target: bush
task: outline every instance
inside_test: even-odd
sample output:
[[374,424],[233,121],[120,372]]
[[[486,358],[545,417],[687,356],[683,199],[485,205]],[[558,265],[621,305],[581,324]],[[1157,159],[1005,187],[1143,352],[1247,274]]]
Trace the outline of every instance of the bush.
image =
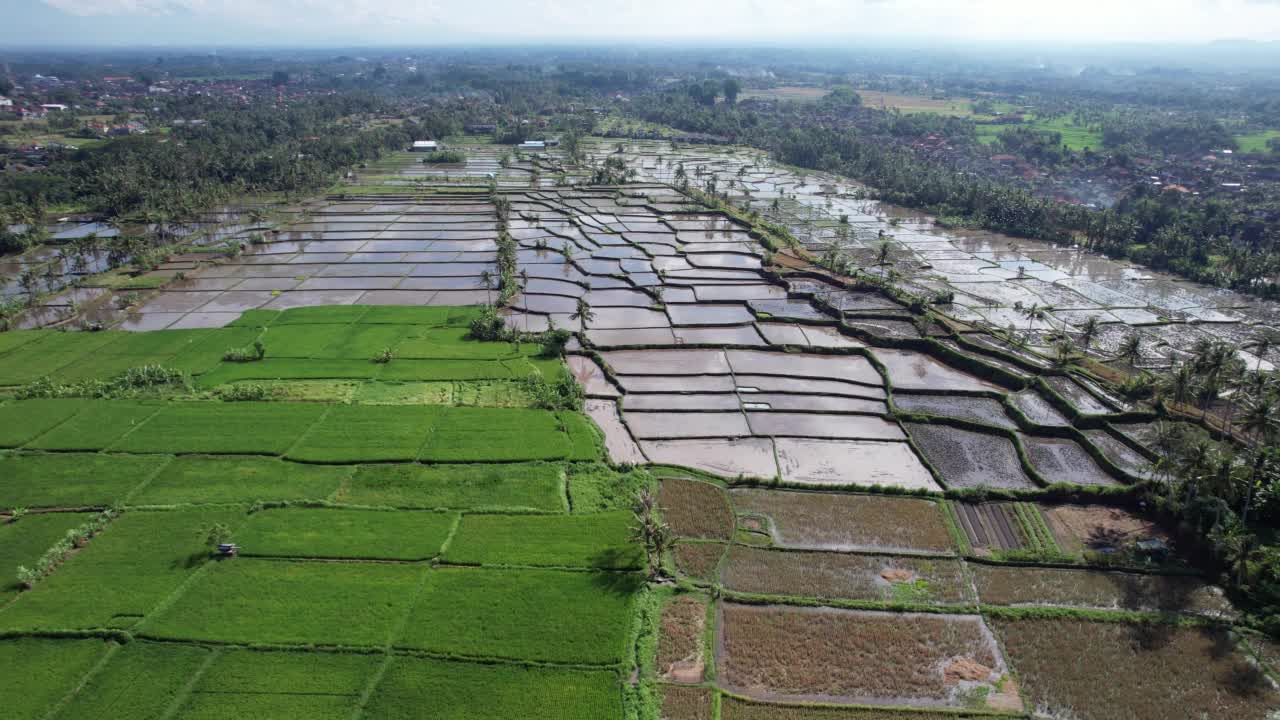
[[376,364],[388,364],[393,358],[393,353],[391,347],[385,347],[372,357],[371,361]]
[[52,573],[71,552],[82,547],[93,537],[103,530],[109,522],[119,515],[116,511],[109,509],[104,511],[85,524],[71,529],[39,558],[33,567],[20,566],[17,570],[17,581],[24,589],[29,589],[42,579]]
[[502,317],[498,315],[495,309],[491,306],[485,306],[477,317],[471,321],[469,329],[469,337],[476,340],[487,341],[505,340],[509,332]]
[[466,157],[465,153],[455,150],[440,150],[424,156],[421,160],[422,163],[427,164],[461,163],[466,161]]
[[222,401],[233,402],[265,401],[274,398],[276,394],[275,389],[258,383],[240,383],[219,388],[215,393]]
[[233,348],[227,350],[223,356],[223,360],[227,362],[248,362],[261,361],[265,356],[265,347],[261,341],[255,341],[251,347]]
[[152,364],[129,368],[109,381],[89,380],[66,384],[57,383],[46,376],[20,388],[16,394],[17,399],[84,397],[93,398],[118,398],[136,395],[141,391],[174,386],[180,389],[189,389],[191,379],[180,370]]
[[549,381],[539,374],[532,374],[524,380],[524,389],[531,399],[533,407],[550,410],[582,410],[585,394],[583,389],[569,373],[561,371],[555,380]]

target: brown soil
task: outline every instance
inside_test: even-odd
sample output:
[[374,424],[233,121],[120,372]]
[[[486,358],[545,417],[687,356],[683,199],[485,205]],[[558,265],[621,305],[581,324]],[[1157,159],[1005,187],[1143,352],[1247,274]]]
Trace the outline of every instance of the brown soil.
[[1154,537],[1169,541],[1169,535],[1156,525],[1140,517],[1121,509],[1094,505],[1064,505],[1045,508],[1045,516],[1054,534],[1062,547],[1070,552],[1081,552],[1107,546],[1119,546],[1148,537]]
[[990,709],[1018,713],[1023,713],[1024,707],[1018,684],[1014,678],[1006,675],[998,690],[993,690],[987,697],[987,705]]
[[881,571],[880,576],[885,580],[891,583],[904,583],[913,581],[915,578],[915,573],[909,570],[901,568],[887,568]]
[[702,681],[705,668],[702,637],[705,624],[706,606],[701,598],[685,595],[674,599],[667,605],[662,614],[657,658],[658,670],[662,677],[679,683],[694,684]]
[[991,673],[990,668],[970,658],[960,657],[949,662],[944,669],[944,680],[949,686],[964,681],[982,682],[987,680]]
[[744,529],[756,532],[764,532],[766,529],[764,523],[758,518],[745,518],[741,524]]

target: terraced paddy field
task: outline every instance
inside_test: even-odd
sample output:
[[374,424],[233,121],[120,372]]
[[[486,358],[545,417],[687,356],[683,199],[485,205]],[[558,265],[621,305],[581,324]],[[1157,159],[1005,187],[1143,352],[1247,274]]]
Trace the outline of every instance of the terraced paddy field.
[[[0,334],[0,571],[0,668],[0,692],[14,718],[179,717],[832,719],[1033,717],[1174,717],[1181,702],[1202,717],[1267,717],[1280,695],[1261,667],[1272,646],[1243,633],[1229,599],[1177,558],[1175,536],[1139,513],[1130,488],[1153,473],[1155,412],[1117,400],[1100,379],[965,326],[925,322],[899,297],[826,274],[783,252],[768,227],[655,181],[670,163],[626,148],[652,180],[618,187],[573,186],[555,154],[500,163],[502,148],[475,148],[454,168],[392,156],[334,195],[282,211],[279,225],[234,257],[183,259],[191,267],[100,332],[20,331]],[[820,186],[724,149],[708,151],[707,172],[729,172],[757,198],[825,197]],[[647,489],[668,544],[646,553],[632,506]],[[1101,700],[1085,691],[1115,666],[1118,689]],[[1169,558],[1143,556],[1135,549],[1152,539],[1175,547]],[[219,559],[210,539],[239,544],[237,556]],[[1051,641],[1068,633],[1077,663]]]

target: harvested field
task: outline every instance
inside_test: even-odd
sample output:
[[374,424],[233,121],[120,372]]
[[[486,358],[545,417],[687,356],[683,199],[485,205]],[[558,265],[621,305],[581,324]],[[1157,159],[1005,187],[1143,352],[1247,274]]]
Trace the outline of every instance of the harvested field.
[[1091,720],[1158,720],[1205,717],[1263,720],[1280,704],[1280,695],[1255,666],[1248,664],[1225,633],[1204,628],[1061,620],[1026,620],[996,621],[996,629],[1031,707],[1047,715],[1055,714]]
[[714,692],[706,688],[671,686],[663,686],[662,691],[662,702],[659,712],[659,720],[712,720],[713,716],[712,705]]
[[914,441],[948,486],[960,488],[992,487],[1006,489],[1033,489],[1037,486],[1029,479],[1023,470],[1014,444],[1004,436],[975,432],[937,424],[904,423]]
[[1100,505],[1059,505],[1043,507],[1043,512],[1058,543],[1063,550],[1074,555],[1081,555],[1087,552],[1097,552],[1123,550],[1142,540],[1157,538],[1169,543],[1172,539],[1164,530],[1154,523],[1123,509]]
[[725,588],[745,593],[784,596],[798,596],[823,600],[847,600],[893,602],[927,605],[956,605],[970,603],[974,600],[959,560],[825,552],[771,550],[733,545],[720,571]]
[[933,712],[925,710],[892,709],[857,707],[843,707],[828,705],[807,705],[758,702],[724,694],[721,700],[721,720],[988,720],[993,716],[949,711]]
[[1005,666],[994,640],[980,617],[967,615],[934,615],[727,604],[722,605],[718,664],[722,684],[729,690],[758,699],[783,699],[886,704],[964,706],[964,693],[974,687],[991,686],[1005,674]]
[[717,570],[718,565],[725,552],[726,545],[716,542],[694,543],[682,542],[675,545],[673,552],[677,568],[683,573],[695,579],[707,582],[714,582],[718,579]]
[[730,491],[730,497],[739,512],[764,516],[770,520],[769,529],[776,544],[799,549],[854,550],[874,550],[890,552],[922,552],[945,553],[954,551],[953,543],[937,504],[930,500],[872,495],[767,490],[752,488],[738,488]]
[[970,546],[980,552],[1021,550],[1031,545],[1026,531],[1019,520],[1013,503],[979,503],[951,502],[961,530],[965,535]]
[[658,639],[657,662],[657,672],[664,679],[680,683],[695,684],[702,681],[705,667],[704,648],[704,630],[706,625],[707,605],[705,598],[694,595],[679,595],[668,602],[662,611]]
[[973,563],[972,569],[981,602],[985,604],[1030,606],[1066,606],[1102,609],[1194,614],[1231,618],[1236,613],[1220,591],[1195,577],[1151,575],[1136,573],[1027,567],[995,566]]
[[731,538],[735,527],[734,514],[724,489],[711,483],[681,478],[666,478],[662,482],[658,498],[665,519],[676,535],[683,537],[727,540]]

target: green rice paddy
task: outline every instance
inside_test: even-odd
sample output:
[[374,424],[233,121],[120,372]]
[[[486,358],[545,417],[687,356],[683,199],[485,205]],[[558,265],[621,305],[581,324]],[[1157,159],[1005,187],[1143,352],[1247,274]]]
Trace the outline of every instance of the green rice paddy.
[[[630,482],[606,466],[599,432],[580,412],[531,409],[520,378],[563,371],[559,359],[541,357],[538,345],[476,342],[465,335],[475,309],[345,307],[249,312],[226,328],[142,333],[0,332],[0,387],[10,390],[0,412],[0,511],[31,509],[14,520],[0,517],[0,665],[23,673],[0,673],[6,718],[406,718],[423,714],[444,718],[519,717],[588,718],[621,716],[643,557],[630,538],[631,514],[607,499]],[[54,384],[104,380],[142,364],[176,368],[192,376],[190,385],[139,389],[114,397],[12,398],[18,388],[47,375]],[[117,513],[100,532],[66,555],[29,589],[16,581],[17,565],[31,565],[72,529],[83,525],[106,507]],[[222,354],[258,342],[266,349],[262,361],[226,362]],[[226,388],[258,384],[271,390],[250,401],[224,401]],[[237,543],[238,557],[216,560],[210,538]],[[390,363],[371,362],[386,347],[393,351]],[[570,512],[572,493],[585,499]]]

